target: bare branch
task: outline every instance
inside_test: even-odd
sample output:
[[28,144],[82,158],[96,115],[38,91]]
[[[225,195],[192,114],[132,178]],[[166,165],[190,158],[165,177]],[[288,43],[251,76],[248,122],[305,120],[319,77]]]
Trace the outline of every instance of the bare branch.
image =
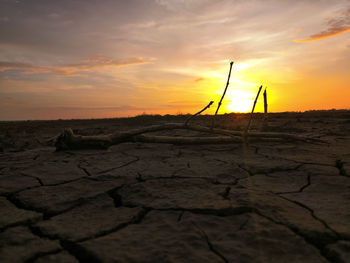
[[134,141],[142,142],[159,143],[180,144],[210,144],[225,143],[242,142],[241,138],[237,137],[224,136],[206,137],[189,137],[175,136],[177,137],[171,136],[155,136],[143,135],[139,135],[134,137],[133,138]]
[[262,127],[264,130],[268,125],[268,110],[267,95],[267,87],[266,87],[263,94],[264,100],[264,116],[263,120]]
[[[204,126],[179,123],[167,123],[169,124],[155,125],[123,132],[117,132],[112,134],[106,135],[89,136],[75,135],[71,129],[64,130],[62,134],[58,136],[55,145],[57,151],[71,149],[105,149],[113,145],[125,142],[134,141],[139,141],[159,143],[179,143],[183,144],[210,143],[220,143],[225,142],[230,143],[237,142],[241,142],[244,135],[242,132],[215,128],[213,129]],[[322,140],[283,133],[273,133],[253,132],[246,135],[255,140],[287,140],[309,142],[323,142]],[[186,129],[213,134],[225,135],[226,136],[208,137],[203,137],[199,136],[193,137],[182,137],[160,136],[147,136],[142,134],[144,133],[165,130],[172,130],[174,129]]]
[[190,120],[196,116],[200,114],[208,108],[210,108],[210,107],[214,102],[215,101],[210,101],[210,103],[200,111],[195,114],[191,116],[185,121],[185,125],[187,125]]
[[221,105],[223,99],[226,93],[228,87],[231,74],[232,66],[234,62],[232,60],[230,63],[230,67],[227,81],[226,86],[223,93],[221,98],[218,104],[218,106],[216,110],[214,117],[213,115],[212,123],[211,127],[214,128],[214,125],[215,119]]
[[248,125],[247,124],[244,134],[244,136],[245,138],[248,133],[251,123],[253,115],[257,100],[261,91],[262,87],[262,84],[259,88],[258,92],[253,105],[249,120]]
[[264,98],[264,112],[266,118],[267,116],[268,110],[267,95],[267,87],[266,87],[263,94]]

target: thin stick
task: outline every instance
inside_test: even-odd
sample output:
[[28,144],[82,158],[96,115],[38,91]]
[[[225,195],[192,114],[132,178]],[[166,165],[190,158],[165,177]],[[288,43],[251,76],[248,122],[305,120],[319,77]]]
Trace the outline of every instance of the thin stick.
[[267,95],[267,87],[266,87],[263,94],[264,100],[264,116],[263,123],[262,127],[263,129],[267,127],[268,114],[268,110]]
[[212,123],[211,127],[213,128],[214,126],[215,118],[218,112],[221,105],[223,99],[226,93],[229,83],[232,67],[232,66],[234,62],[232,60],[230,63],[230,67],[227,81],[226,86],[223,93],[221,98],[218,104],[218,106],[216,110],[214,117],[213,115]]
[[208,108],[210,108],[210,107],[214,102],[215,101],[210,101],[210,103],[200,111],[186,119],[185,124],[184,122],[185,126],[186,126],[191,119],[200,114]]
[[262,87],[262,84],[259,88],[259,90],[255,99],[252,109],[250,116],[250,118],[247,126],[244,133],[244,138],[246,138],[248,132],[250,127],[253,115],[257,100],[261,91]]
[[264,117],[267,118],[268,109],[267,98],[267,92],[266,94],[267,87],[266,87],[263,94],[264,98]]

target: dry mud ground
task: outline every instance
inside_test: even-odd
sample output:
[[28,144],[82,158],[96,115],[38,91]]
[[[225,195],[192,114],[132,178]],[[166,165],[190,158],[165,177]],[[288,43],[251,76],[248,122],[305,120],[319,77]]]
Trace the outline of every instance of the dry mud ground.
[[[99,134],[165,122],[181,122],[187,116],[142,116],[128,119],[53,121],[0,122],[0,262],[225,262],[350,262],[350,111],[319,112],[271,114],[268,130],[298,134],[322,138],[326,143],[276,142],[255,142],[245,146],[240,144],[202,145],[181,145],[138,143],[126,143],[114,146],[107,150],[95,150],[55,152],[55,147],[45,145],[44,141],[56,135],[65,127],[71,127],[79,134]],[[231,115],[220,116],[219,127],[242,129],[247,121],[246,115]],[[160,134],[184,135],[193,136],[195,132],[171,131]],[[203,116],[194,121],[203,124],[208,123],[208,116]],[[261,116],[256,115],[253,128],[258,128]]]

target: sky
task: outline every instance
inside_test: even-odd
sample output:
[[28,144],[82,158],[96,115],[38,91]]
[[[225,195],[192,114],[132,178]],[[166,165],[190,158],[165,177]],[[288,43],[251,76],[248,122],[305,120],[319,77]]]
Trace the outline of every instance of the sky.
[[[269,111],[276,112],[350,108],[350,0],[138,0],[62,0],[58,1],[38,0],[0,0],[0,120],[99,118],[126,117],[142,114],[184,114],[197,112],[211,101],[215,102],[206,113],[213,115],[226,84],[230,61],[234,61],[229,87],[219,113],[240,112],[250,111],[259,86],[267,87]],[[259,97],[256,110],[261,112],[264,103]]]

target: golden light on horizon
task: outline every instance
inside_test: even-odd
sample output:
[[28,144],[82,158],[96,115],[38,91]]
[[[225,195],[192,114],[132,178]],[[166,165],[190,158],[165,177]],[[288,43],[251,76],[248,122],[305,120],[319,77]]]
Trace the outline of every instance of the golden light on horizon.
[[[252,63],[246,62],[239,62],[234,64],[227,92],[224,99],[222,103],[222,113],[227,113],[236,112],[245,113],[251,111],[258,88],[262,84],[258,83],[259,76],[255,76],[257,75],[249,69],[258,62],[254,61]],[[222,95],[223,90],[226,84],[227,79],[227,75],[219,74],[217,72],[223,72],[226,70],[222,67],[217,70],[216,75],[212,74],[213,78],[211,79],[211,83],[214,83],[213,87],[220,87],[215,92],[215,101],[219,101]],[[258,101],[255,112],[260,110],[263,108]],[[213,89],[208,88],[208,93],[213,91]],[[262,92],[260,95],[262,96]]]

